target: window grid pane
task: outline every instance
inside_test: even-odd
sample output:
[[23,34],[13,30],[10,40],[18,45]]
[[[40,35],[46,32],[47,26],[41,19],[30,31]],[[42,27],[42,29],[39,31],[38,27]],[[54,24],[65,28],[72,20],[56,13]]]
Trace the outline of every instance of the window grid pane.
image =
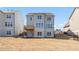
[[47,36],[51,36],[51,32],[47,32]]
[[42,36],[42,32],[38,32],[38,36]]
[[11,18],[11,15],[7,15],[7,18]]
[[7,31],[7,35],[11,35],[11,31]]
[[37,19],[42,19],[42,16],[37,16]]

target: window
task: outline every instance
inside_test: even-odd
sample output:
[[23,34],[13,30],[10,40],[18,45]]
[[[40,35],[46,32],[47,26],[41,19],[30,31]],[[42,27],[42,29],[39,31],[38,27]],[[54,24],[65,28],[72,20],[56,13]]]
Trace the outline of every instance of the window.
[[11,15],[7,15],[7,18],[11,18]]
[[10,26],[12,27],[12,22],[10,22]]
[[39,27],[39,23],[36,23],[36,27],[38,28]]
[[47,21],[51,21],[51,17],[49,17],[48,16]]
[[12,27],[12,22],[5,22],[5,26],[8,27]]
[[5,22],[5,26],[7,26],[7,22]]
[[30,17],[30,20],[32,20],[32,17]]
[[52,24],[46,24],[46,28],[52,28]]
[[42,16],[37,16],[38,19],[42,19]]
[[42,32],[38,32],[38,36],[42,36]]
[[11,31],[7,31],[7,35],[11,35]]
[[47,32],[47,36],[51,36],[51,32]]
[[50,24],[49,23],[48,28],[52,28],[52,24]]
[[43,27],[43,23],[36,23],[36,27],[38,28],[42,28]]

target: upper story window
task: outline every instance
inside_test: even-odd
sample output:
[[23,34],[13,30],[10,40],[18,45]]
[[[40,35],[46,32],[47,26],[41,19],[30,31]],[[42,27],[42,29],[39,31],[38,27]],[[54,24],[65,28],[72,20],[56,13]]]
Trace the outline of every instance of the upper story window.
[[47,17],[47,21],[51,21],[51,17]]
[[5,22],[5,26],[8,27],[12,27],[12,22]]
[[36,23],[36,27],[38,28],[42,28],[43,27],[43,23]]
[[5,26],[7,26],[7,22],[5,22]]
[[7,15],[7,18],[11,18],[11,15]]
[[53,25],[51,24],[46,24],[46,28],[53,28]]
[[37,16],[37,19],[42,19],[42,16]]
[[32,21],[32,17],[30,17],[31,22]]

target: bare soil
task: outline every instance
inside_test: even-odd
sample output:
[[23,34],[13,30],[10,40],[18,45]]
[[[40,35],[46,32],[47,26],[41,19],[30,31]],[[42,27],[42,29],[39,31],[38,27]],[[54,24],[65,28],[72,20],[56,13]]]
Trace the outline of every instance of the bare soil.
[[18,38],[8,37],[0,37],[0,51],[79,51],[79,41],[71,40],[55,39],[47,38],[34,38],[36,39],[30,38],[24,38],[26,39],[22,38]]

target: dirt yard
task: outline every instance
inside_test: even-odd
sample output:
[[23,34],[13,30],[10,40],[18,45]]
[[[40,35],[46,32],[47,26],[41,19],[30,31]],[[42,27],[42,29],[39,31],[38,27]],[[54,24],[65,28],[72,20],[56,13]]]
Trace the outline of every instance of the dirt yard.
[[79,41],[69,40],[53,39],[45,39],[47,38],[41,39],[29,39],[31,38],[27,39],[17,38],[7,37],[3,38],[5,37],[0,37],[0,51],[72,51],[76,50],[79,51]]

